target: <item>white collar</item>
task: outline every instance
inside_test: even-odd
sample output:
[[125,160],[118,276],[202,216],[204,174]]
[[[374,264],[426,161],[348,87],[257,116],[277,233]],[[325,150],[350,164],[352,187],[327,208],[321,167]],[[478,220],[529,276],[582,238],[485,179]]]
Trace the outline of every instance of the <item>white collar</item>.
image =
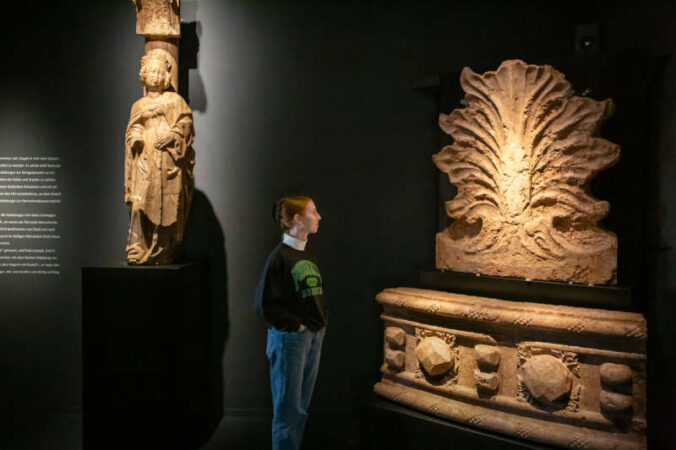
[[295,249],[303,252],[307,243],[307,240],[301,240],[294,237],[284,232],[283,237],[283,243]]

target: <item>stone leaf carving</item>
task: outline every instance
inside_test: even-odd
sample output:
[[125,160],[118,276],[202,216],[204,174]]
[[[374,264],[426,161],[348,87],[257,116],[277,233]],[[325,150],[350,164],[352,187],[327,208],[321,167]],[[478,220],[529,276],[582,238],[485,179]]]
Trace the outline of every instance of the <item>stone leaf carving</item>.
[[596,223],[609,212],[609,203],[594,198],[589,191],[590,180],[600,171],[619,160],[620,147],[598,136],[599,124],[613,113],[613,103],[574,96],[571,86],[561,73],[549,66],[530,65],[518,60],[507,60],[496,71],[478,75],[468,68],[463,69],[460,80],[468,106],[439,116],[440,127],[455,140],[433,157],[434,162],[458,188],[457,196],[446,203],[447,214],[455,219],[451,226],[437,235],[437,268],[484,274],[597,284],[616,284],[617,240],[614,234],[600,229]]
[[151,38],[180,38],[180,0],[131,0],[136,8],[137,18],[136,33]]
[[125,202],[130,208],[130,220],[126,253],[128,264],[167,264],[173,262],[181,242],[190,209],[194,187],[193,169],[194,163],[194,152],[192,146],[194,135],[192,113],[186,102],[179,94],[167,90],[170,84],[171,65],[165,51],[156,48],[142,58],[140,78],[148,94],[133,104],[125,135]]
[[534,399],[546,405],[552,406],[556,406],[562,399],[570,394],[572,385],[572,380],[569,371],[561,361],[550,355],[538,355],[529,359],[522,365],[519,373],[526,388]]
[[415,352],[421,365],[430,376],[439,376],[448,373],[453,367],[454,360],[448,344],[438,337],[432,336],[423,339],[416,347]]

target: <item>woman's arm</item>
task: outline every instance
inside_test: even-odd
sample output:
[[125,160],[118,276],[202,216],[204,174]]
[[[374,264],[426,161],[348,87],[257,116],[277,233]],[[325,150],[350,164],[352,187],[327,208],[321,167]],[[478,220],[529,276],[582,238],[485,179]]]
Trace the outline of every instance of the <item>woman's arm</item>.
[[268,325],[280,330],[291,331],[302,331],[300,318],[295,315],[287,308],[285,300],[286,295],[284,283],[284,261],[278,253],[269,258],[264,269],[256,292],[255,307],[257,313]]

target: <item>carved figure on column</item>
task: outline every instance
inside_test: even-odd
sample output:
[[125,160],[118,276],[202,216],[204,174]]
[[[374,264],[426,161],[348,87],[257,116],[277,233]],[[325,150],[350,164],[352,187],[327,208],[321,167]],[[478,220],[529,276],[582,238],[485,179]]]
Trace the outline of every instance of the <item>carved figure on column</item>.
[[173,261],[182,240],[194,190],[193,168],[194,164],[194,151],[191,146],[194,138],[193,122],[191,109],[180,95],[170,90],[171,64],[164,50],[155,49],[141,59],[140,81],[144,84],[147,94],[133,104],[125,136],[125,201],[130,208],[130,220],[126,256],[128,264],[167,264]]
[[180,0],[132,0],[137,12],[137,26],[136,30],[137,34],[152,38],[176,38],[180,37]]

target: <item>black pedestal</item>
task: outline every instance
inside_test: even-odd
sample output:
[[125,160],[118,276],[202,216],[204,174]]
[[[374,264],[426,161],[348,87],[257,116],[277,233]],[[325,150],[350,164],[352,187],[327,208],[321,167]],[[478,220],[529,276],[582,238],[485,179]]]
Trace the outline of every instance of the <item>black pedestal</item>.
[[513,450],[536,449],[550,449],[550,447],[535,444],[510,437],[499,435],[436,418],[377,397],[373,396],[369,402],[367,412],[362,423],[362,450],[406,450],[427,448],[432,449],[492,450],[497,449]]
[[196,446],[195,439],[204,423],[209,403],[208,365],[209,327],[206,267],[200,263],[151,267],[133,267],[83,268],[83,420],[85,449],[190,449]]

